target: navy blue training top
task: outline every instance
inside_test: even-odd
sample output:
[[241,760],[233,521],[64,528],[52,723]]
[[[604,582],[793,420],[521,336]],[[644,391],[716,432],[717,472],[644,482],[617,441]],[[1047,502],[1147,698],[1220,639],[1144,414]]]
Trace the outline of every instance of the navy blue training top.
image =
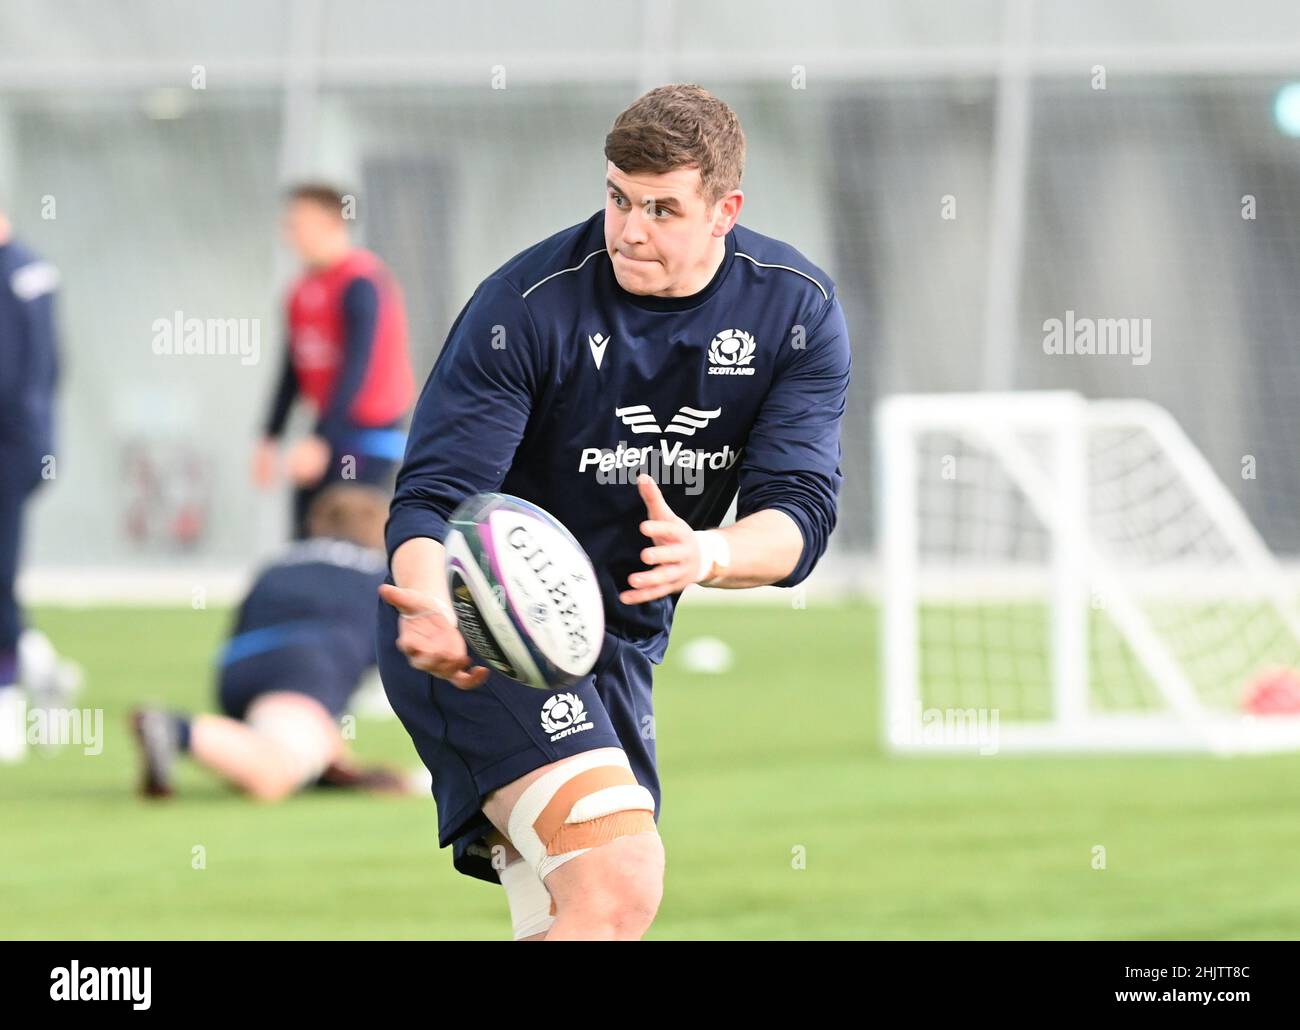
[[259,572],[237,612],[232,634],[218,660],[223,666],[292,644],[303,643],[328,656],[340,682],[355,684],[375,660],[373,623],[376,594],[386,572],[383,553],[340,539],[317,537],[289,545]]
[[58,368],[58,358],[53,307],[59,280],[58,270],[12,239],[0,247],[0,444],[17,444],[48,454],[53,448],[53,407]]
[[605,244],[603,210],[523,251],[483,281],[457,318],[418,401],[386,531],[388,555],[414,536],[444,540],[447,517],[467,495],[498,490],[538,504],[564,523],[588,552],[600,581],[608,629],[661,662],[678,594],[629,607],[617,599],[631,573],[645,569],[639,552],[653,542],[639,531],[647,512],[635,483],[638,470],[653,474],[672,510],[697,530],[718,526],[738,492],[736,519],[767,508],[784,511],[797,523],[805,542],[799,564],[778,586],[793,586],[807,577],[821,556],[835,523],[842,477],[840,431],[851,367],[850,344],[841,306],[830,278],[790,245],[737,225],[725,236],[725,257],[708,286],[690,297],[632,295],[618,284]]

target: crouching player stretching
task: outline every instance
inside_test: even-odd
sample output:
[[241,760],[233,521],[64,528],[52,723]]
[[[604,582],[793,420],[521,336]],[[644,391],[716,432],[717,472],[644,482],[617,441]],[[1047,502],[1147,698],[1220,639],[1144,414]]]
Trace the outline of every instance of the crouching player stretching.
[[[850,344],[834,284],[793,247],[737,225],[745,145],[738,119],[726,104],[694,85],[672,85],[649,91],[618,117],[605,141],[605,207],[592,217],[525,250],[484,280],[458,318],[421,396],[386,530],[391,582],[382,587],[377,643],[384,688],[432,775],[441,846],[451,846],[458,871],[505,886],[516,939],[638,939],[650,926],[662,896],[664,868],[651,693],[652,670],[665,656],[675,603],[692,584],[724,588],[798,585],[821,558],[834,525],[841,481],[839,435],[850,371]],[[467,494],[502,491],[541,505],[566,525],[592,558],[604,599],[607,630],[596,666],[561,699],[475,665],[449,608],[444,569],[446,518]],[[735,497],[736,523],[718,529]]]
[[138,709],[131,717],[143,764],[142,793],[163,798],[173,793],[176,756],[186,754],[251,796],[264,801],[277,801],[308,785],[352,787],[384,792],[404,792],[406,783],[399,774],[380,768],[359,768],[348,758],[338,722],[365,671],[374,665],[373,626],[374,593],[384,577],[383,530],[388,498],[377,489],[336,484],[317,496],[308,512],[309,539],[292,545],[258,576],[239,610],[234,633],[219,657],[219,703],[225,715],[184,715],[153,708]]

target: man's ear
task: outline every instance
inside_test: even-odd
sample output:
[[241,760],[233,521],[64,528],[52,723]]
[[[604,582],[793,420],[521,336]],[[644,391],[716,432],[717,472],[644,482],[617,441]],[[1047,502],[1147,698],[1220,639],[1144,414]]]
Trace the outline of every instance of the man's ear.
[[715,219],[715,234],[721,236],[729,232],[736,222],[744,202],[744,193],[738,189],[727,193],[718,201],[718,213]]

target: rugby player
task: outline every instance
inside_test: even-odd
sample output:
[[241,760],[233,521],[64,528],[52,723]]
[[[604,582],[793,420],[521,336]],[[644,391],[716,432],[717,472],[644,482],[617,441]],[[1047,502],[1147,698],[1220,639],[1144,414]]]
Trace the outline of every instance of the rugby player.
[[26,627],[15,589],[21,549],[24,509],[32,494],[54,470],[54,403],[58,369],[58,348],[53,306],[60,278],[57,269],[18,241],[4,212],[0,210],[0,762],[18,761],[25,754],[25,711],[28,700],[36,699],[34,656],[47,657],[51,667],[57,659],[46,638]]
[[284,461],[295,488],[293,511],[294,533],[299,539],[306,535],[305,514],[315,495],[332,482],[353,481],[390,489],[406,441],[404,426],[415,391],[409,363],[404,302],[396,280],[376,255],[352,244],[343,194],[325,184],[303,184],[290,190],[284,221],[284,236],[306,268],[290,289],[287,306],[287,339],[279,381],[253,462],[254,483],[266,490],[279,478],[279,442],[295,398],[304,396],[315,413],[314,429],[291,446]]
[[[515,939],[640,939],[662,900],[664,867],[651,689],[653,667],[663,661],[676,602],[692,584],[725,589],[801,584],[822,556],[835,523],[841,482],[839,435],[850,372],[850,343],[834,283],[792,246],[740,226],[745,139],[737,116],[725,103],[694,84],[653,88],[618,116],[604,142],[604,209],[516,255],[484,280],[459,315],[418,402],[386,529],[391,580],[380,589],[377,649],[385,690],[432,776],[441,840],[461,873],[505,885]],[[594,562],[604,599],[607,631],[594,672],[566,691],[563,726],[547,716],[549,695],[490,671],[468,650],[448,603],[443,548],[448,515],[466,495],[484,491],[511,493],[546,508],[570,529]],[[538,186],[522,178],[508,205],[534,204]],[[736,498],[735,524],[717,528]]]
[[372,627],[374,592],[384,577],[383,530],[388,495],[364,485],[334,485],[317,496],[307,514],[311,539],[292,544],[258,576],[241,605],[232,636],[218,659],[218,699],[223,715],[178,713],[146,707],[132,712],[132,725],[142,760],[141,793],[154,798],[172,796],[177,757],[186,754],[259,801],[278,801],[310,785],[351,787],[398,793],[405,791],[405,779],[387,769],[358,767],[348,756],[338,721],[365,672],[375,664]]

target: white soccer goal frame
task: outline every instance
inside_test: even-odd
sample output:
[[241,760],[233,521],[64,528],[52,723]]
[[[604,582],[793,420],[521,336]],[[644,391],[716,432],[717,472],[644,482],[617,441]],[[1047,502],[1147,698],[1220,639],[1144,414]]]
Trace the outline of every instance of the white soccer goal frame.
[[[1209,589],[1229,597],[1242,591],[1268,601],[1290,632],[1300,641],[1300,618],[1285,573],[1233,496],[1166,410],[1144,400],[1088,400],[1071,391],[898,395],[883,399],[876,411],[880,567],[882,575],[881,649],[886,745],[895,752],[987,751],[986,743],[964,734],[931,734],[922,724],[919,612],[924,599],[918,538],[917,445],[920,432],[954,432],[979,441],[997,460],[1051,536],[1050,559],[1044,598],[1050,609],[1051,719],[997,723],[997,752],[1052,751],[1205,751],[1222,754],[1300,749],[1300,716],[1255,716],[1213,712],[1204,705],[1129,590],[1091,543],[1087,525],[1086,430],[1096,427],[1140,426],[1161,446],[1239,558],[1246,576],[1210,582]],[[1158,712],[1121,714],[1092,712],[1089,702],[1088,608],[1094,591],[1104,596],[1115,625],[1151,679],[1167,708]],[[1052,473],[1049,478],[1013,435],[1020,428],[1051,437]]]

